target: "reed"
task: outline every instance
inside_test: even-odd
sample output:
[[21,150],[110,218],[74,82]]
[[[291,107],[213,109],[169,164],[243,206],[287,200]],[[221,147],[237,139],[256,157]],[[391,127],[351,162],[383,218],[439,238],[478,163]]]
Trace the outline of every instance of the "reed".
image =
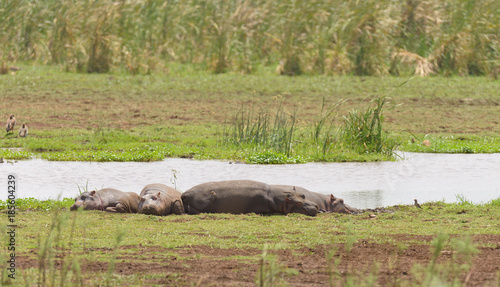
[[383,120],[384,122],[383,109],[387,99],[384,97],[379,97],[371,100],[370,104],[374,106],[369,106],[363,109],[355,109],[346,116],[344,118],[344,124],[341,131],[341,136],[346,144],[350,146],[360,153],[382,153],[390,156],[393,154],[396,147],[396,142],[393,140],[388,138],[383,129]]
[[201,2],[196,0],[178,1],[145,0],[133,1],[77,1],[5,0],[0,3],[0,20],[3,28],[0,32],[0,60],[8,62],[25,61],[39,63],[59,64],[69,71],[105,73],[112,69],[122,69],[132,74],[160,71],[168,72],[170,63],[192,64],[215,73],[230,71],[250,73],[260,66],[278,66],[278,72],[285,75],[311,74],[342,74],[373,75],[414,73],[424,75],[433,73],[471,75],[495,75],[498,71],[499,46],[498,31],[500,19],[497,0],[472,1],[450,0],[360,1],[322,0],[314,1],[278,0],[238,1],[210,0]]
[[326,160],[332,154],[343,152],[362,154],[375,154],[382,155],[388,158],[392,158],[398,142],[389,136],[389,132],[383,127],[385,97],[378,97],[369,102],[372,106],[363,109],[356,109],[345,116],[343,124],[340,128],[334,125],[337,116],[336,112],[344,101],[327,105],[323,100],[321,112],[312,126],[300,131],[296,125],[297,106],[292,113],[284,111],[284,103],[281,101],[274,114],[267,110],[256,113],[253,109],[243,105],[230,120],[230,124],[224,126],[218,134],[218,141],[220,145],[227,147],[234,147],[238,150],[244,150],[248,152],[247,160],[251,163],[267,164],[288,163],[298,163],[306,161],[305,156],[314,156],[314,160]]
[[285,111],[281,101],[274,115],[267,111],[263,111],[259,112],[255,115],[253,108],[248,109],[243,104],[231,121],[233,124],[223,130],[220,142],[226,145],[250,146],[255,149],[259,148],[270,149],[276,152],[285,154],[286,156],[290,156],[292,152],[292,143],[294,138],[294,134],[296,130],[296,114],[297,108],[295,108],[294,113],[290,114]]

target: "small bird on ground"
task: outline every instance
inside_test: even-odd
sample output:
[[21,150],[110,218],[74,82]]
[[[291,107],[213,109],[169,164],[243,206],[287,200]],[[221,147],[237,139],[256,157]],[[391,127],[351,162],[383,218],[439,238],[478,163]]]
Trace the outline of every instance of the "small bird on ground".
[[19,136],[22,137],[26,137],[28,134],[28,129],[25,123],[22,124],[24,125],[20,128],[19,132]]
[[418,202],[417,199],[414,199],[414,205],[418,208],[422,208]]
[[14,115],[10,115],[8,119],[7,120],[6,127],[6,131],[9,132],[9,131],[13,131],[14,127],[16,123],[16,120]]

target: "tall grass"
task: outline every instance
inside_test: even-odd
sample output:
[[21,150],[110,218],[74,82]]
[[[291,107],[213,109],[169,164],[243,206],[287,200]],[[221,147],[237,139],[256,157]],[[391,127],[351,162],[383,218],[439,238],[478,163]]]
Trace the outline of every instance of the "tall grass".
[[301,152],[308,151],[304,154],[312,154],[308,152],[313,148],[318,159],[327,157],[329,153],[344,151],[360,154],[381,154],[388,158],[392,157],[397,146],[397,141],[391,137],[383,125],[383,111],[386,97],[377,97],[370,101],[370,105],[364,109],[355,109],[343,118],[343,123],[340,127],[333,124],[337,116],[336,111],[343,102],[327,105],[323,100],[321,112],[313,125],[305,132],[300,133],[296,123],[296,106],[292,115],[284,110],[282,101],[274,114],[267,110],[256,113],[253,109],[243,105],[219,134],[219,142],[226,146],[235,146],[242,149],[250,150],[249,161],[253,163],[293,163],[302,162],[293,156],[300,156]]
[[380,153],[389,155],[393,154],[396,147],[396,142],[388,137],[385,133],[386,132],[383,128],[384,115],[383,114],[383,108],[386,101],[386,97],[379,97],[370,101],[374,106],[369,106],[364,109],[355,109],[346,116],[344,118],[344,123],[341,136],[345,144],[350,146],[360,153]]
[[260,65],[278,67],[278,72],[287,75],[295,75],[303,73],[370,75],[412,73],[426,75],[431,73],[473,75],[496,75],[500,57],[498,32],[500,20],[498,1],[452,0],[356,1],[326,0],[310,1],[242,0],[234,1],[212,0],[200,2],[196,0],[178,1],[143,0],[135,1],[10,0],[0,1],[0,62],[27,61],[41,63],[60,64],[67,70],[86,72],[106,72],[117,67],[133,74],[155,71],[168,71],[170,63],[190,63],[215,73],[230,71],[250,73]]
[[232,120],[232,125],[230,125],[223,131],[222,140],[223,144],[234,144],[242,146],[251,146],[255,148],[267,148],[272,150],[289,156],[292,151],[292,142],[296,128],[296,107],[293,115],[285,112],[282,101],[273,116],[270,111],[261,111],[255,114],[252,107],[249,111],[243,104]]

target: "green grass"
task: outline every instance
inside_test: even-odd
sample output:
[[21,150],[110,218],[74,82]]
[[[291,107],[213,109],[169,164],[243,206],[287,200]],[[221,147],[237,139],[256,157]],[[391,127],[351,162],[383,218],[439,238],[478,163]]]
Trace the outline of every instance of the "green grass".
[[[338,214],[321,214],[316,217],[309,217],[296,214],[285,216],[237,215],[223,214],[203,214],[194,216],[188,215],[161,217],[136,214],[116,214],[94,211],[86,211],[78,214],[78,219],[90,229],[86,231],[102,235],[91,243],[95,248],[109,246],[114,239],[114,235],[103,231],[120,223],[128,226],[128,235],[123,244],[132,244],[139,238],[148,238],[142,244],[157,244],[173,248],[198,244],[205,244],[220,248],[259,248],[265,241],[272,247],[300,248],[303,244],[319,245],[331,242],[339,242],[340,238],[335,239],[335,229],[344,234],[347,224],[351,224],[358,238],[372,239],[379,243],[390,243],[390,234],[433,235],[445,230],[450,234],[464,234],[463,227],[467,226],[466,234],[500,234],[499,224],[496,220],[500,214],[500,199],[492,200],[484,204],[473,204],[459,196],[459,203],[430,202],[423,205],[420,211],[413,206],[401,206],[389,207],[394,213],[378,213],[376,221],[366,220],[367,212],[357,216]],[[18,217],[25,229],[26,235],[39,233],[38,226],[50,223],[54,212],[61,210],[68,210],[75,200],[67,198],[61,201],[51,200],[43,201],[30,198],[16,200],[16,206],[19,212]],[[36,246],[35,236],[22,240],[26,246]],[[314,237],[316,230],[324,230],[333,227],[332,233]],[[0,201],[0,210],[7,210],[7,201]],[[425,229],[419,228],[422,221],[430,221]],[[84,237],[72,244],[79,246],[83,245]],[[212,235],[200,238],[195,234],[200,234]],[[145,229],[138,228],[145,223],[149,226]],[[171,234],[167,237],[158,237],[158,234]],[[75,211],[71,216],[77,216]],[[332,226],[332,219],[336,222]]]
[[[197,259],[178,256],[176,249],[194,246],[207,246],[211,248],[262,249],[262,255],[224,259],[254,264],[259,261],[262,267],[256,276],[265,281],[280,279],[285,281],[297,271],[285,267],[270,253],[274,250],[314,248],[318,246],[342,246],[348,256],[351,244],[363,242],[363,244],[394,244],[402,247],[417,244],[431,245],[438,256],[443,248],[456,250],[461,259],[452,264],[464,264],[474,256],[476,248],[495,247],[480,241],[473,244],[470,239],[477,235],[500,235],[500,200],[493,200],[485,204],[472,204],[464,199],[458,203],[452,204],[433,202],[422,204],[422,210],[411,206],[390,207],[394,213],[377,213],[377,220],[370,220],[367,212],[356,216],[339,214],[321,214],[316,217],[309,217],[297,214],[285,216],[235,215],[226,214],[174,215],[166,217],[147,216],[138,214],[114,214],[96,211],[67,212],[72,200],[66,198],[62,202],[27,200],[17,200],[16,222],[23,235],[16,242],[16,253],[25,256],[37,256],[46,263],[41,267],[23,269],[18,278],[22,280],[49,282],[54,279],[70,282],[92,282],[98,278],[109,281],[109,286],[117,286],[128,280],[130,285],[152,275],[138,274],[131,276],[110,275],[117,258],[127,258],[145,264],[155,261],[148,256],[144,257],[136,252],[136,248],[161,247],[169,251],[157,258],[174,257],[178,260]],[[420,280],[462,280],[460,265],[441,265],[435,261],[436,255],[429,263],[427,269],[417,266],[414,285],[425,286]],[[342,275],[338,272],[345,268],[340,257],[329,257],[331,261],[329,268],[334,280],[355,280],[364,286],[366,277],[354,272]],[[108,262],[109,272],[96,273],[90,279],[75,262]],[[54,258],[60,258],[67,269],[53,268]],[[0,202],[0,210],[6,211],[6,202]],[[395,241],[394,235],[408,235]],[[184,275],[175,275],[180,280]],[[118,246],[129,246],[125,250]],[[320,237],[317,230],[323,230]],[[441,269],[454,267],[459,269]],[[427,223],[423,229],[422,222]],[[42,279],[44,273],[47,279]]]
[[[194,71],[188,66],[167,77],[161,74],[131,76],[117,73],[109,75],[63,73],[57,67],[25,65],[17,74],[0,76],[0,96],[9,114],[15,114],[19,124],[26,122],[30,130],[28,138],[19,138],[16,133],[0,134],[0,147],[13,149],[0,149],[0,157],[11,159],[23,159],[39,157],[51,160],[112,161],[154,161],[169,157],[237,160],[255,163],[284,163],[318,161],[372,161],[391,160],[390,152],[396,146],[405,151],[480,153],[499,152],[498,123],[492,119],[496,117],[498,100],[495,96],[499,87],[498,82],[484,77],[457,78],[453,77],[405,78],[401,77],[363,78],[344,76],[335,77],[319,76],[281,77],[264,70],[251,75],[231,73],[215,75],[202,71]],[[357,126],[352,126],[350,134],[363,127],[363,133],[371,129],[374,138],[359,133],[358,146],[347,143],[340,133],[347,119],[353,123],[351,116],[360,119]],[[368,100],[384,98],[381,133],[378,124],[363,125],[370,113],[375,111]],[[379,140],[374,149],[365,149],[361,139],[384,139],[384,144]],[[434,143],[428,148],[410,142],[415,137],[418,144],[425,138]],[[239,108],[240,121],[234,120]],[[262,123],[255,121],[260,114]]]
[[[500,153],[500,139],[496,137],[472,135],[441,135],[438,134],[434,135],[426,135],[416,136],[417,140],[413,143],[411,139],[402,142],[401,150],[414,152],[437,153],[458,153],[462,154],[481,153]],[[421,145],[421,142],[425,139],[429,140],[431,144],[430,146]],[[411,138],[416,138],[412,136]]]

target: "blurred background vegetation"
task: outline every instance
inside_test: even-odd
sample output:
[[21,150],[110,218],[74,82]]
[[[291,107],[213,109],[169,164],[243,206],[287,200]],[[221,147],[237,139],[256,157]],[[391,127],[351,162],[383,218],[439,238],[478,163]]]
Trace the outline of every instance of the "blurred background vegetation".
[[389,75],[431,74],[456,75],[489,75],[496,78],[500,70],[499,58],[500,4],[497,0],[351,0],[241,0],[229,1],[169,0],[118,0],[2,0],[0,4],[0,62],[5,66],[18,62],[40,64],[61,65],[66,71],[96,73],[105,73],[114,69],[126,71],[131,74],[168,73],[171,63],[195,65],[199,69],[218,73],[231,72],[250,73],[263,66],[275,66],[278,73],[286,75],[310,74]]

